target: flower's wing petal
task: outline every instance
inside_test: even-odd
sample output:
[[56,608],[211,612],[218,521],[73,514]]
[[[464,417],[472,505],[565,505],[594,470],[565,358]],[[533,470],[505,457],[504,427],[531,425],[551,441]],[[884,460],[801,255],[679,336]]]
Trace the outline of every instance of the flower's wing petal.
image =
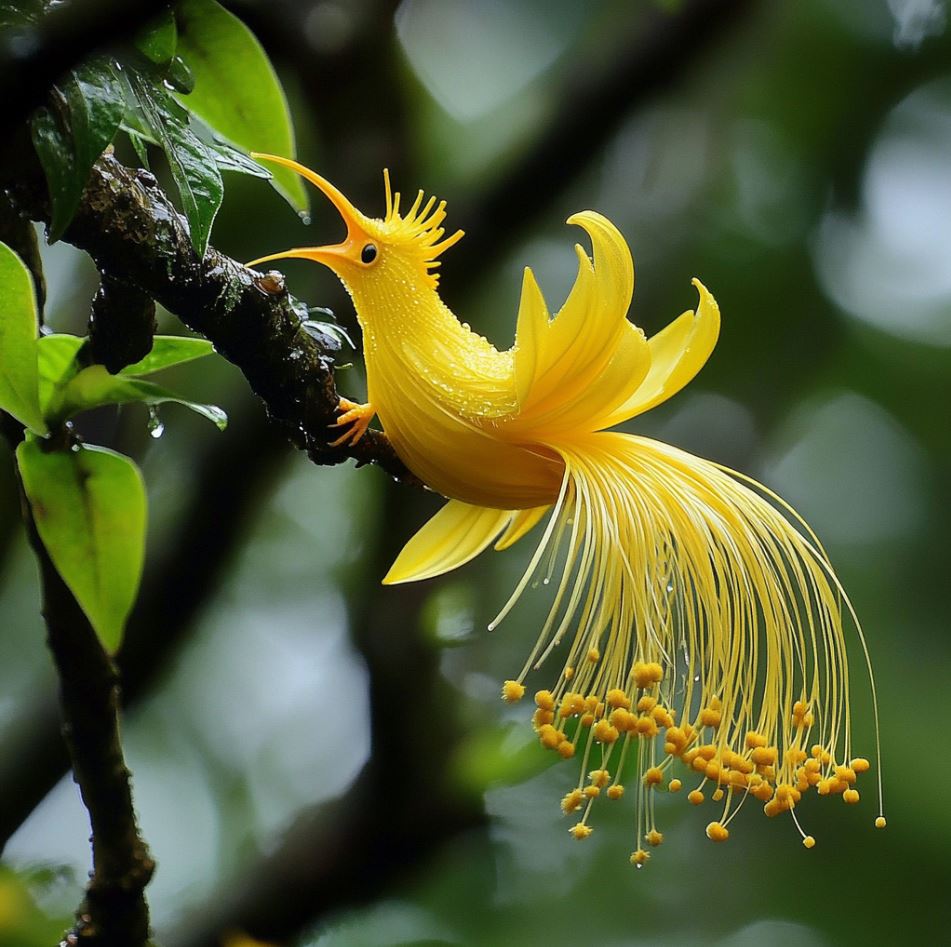
[[500,551],[508,548],[517,542],[532,529],[551,508],[550,504],[515,512],[505,531],[495,544],[494,549]]
[[697,311],[686,311],[648,341],[651,360],[650,368],[644,380],[626,401],[610,412],[603,426],[612,426],[646,411],[674,395],[693,379],[707,361],[717,342],[720,326],[719,308],[714,298],[698,279],[692,281],[700,296]]
[[466,563],[483,551],[507,525],[513,516],[513,512],[475,506],[451,499],[406,544],[384,579],[383,584],[396,584],[431,578],[452,570]]
[[[634,284],[634,271],[630,252],[621,234],[607,219],[589,210],[568,219],[588,231],[594,250],[593,263],[580,246],[575,247],[579,261],[578,275],[570,295],[558,315],[549,322],[545,304],[531,271],[526,270],[516,336],[515,367],[518,414],[513,421],[513,428],[529,426],[537,433],[540,427],[548,427],[551,433],[577,429],[592,430],[599,428],[598,414],[627,399],[649,371],[648,346],[642,332],[626,319]],[[591,397],[592,385],[598,387],[598,404]]]

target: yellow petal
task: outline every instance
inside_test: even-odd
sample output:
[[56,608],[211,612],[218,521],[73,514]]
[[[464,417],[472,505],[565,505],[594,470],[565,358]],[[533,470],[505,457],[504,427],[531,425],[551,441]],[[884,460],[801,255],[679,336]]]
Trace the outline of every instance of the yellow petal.
[[[627,312],[633,290],[634,272],[630,252],[620,232],[603,216],[587,210],[568,219],[588,231],[594,251],[593,263],[581,247],[576,246],[579,263],[577,279],[562,309],[550,322],[544,300],[530,271],[526,271],[516,337],[515,366],[518,415],[509,429],[516,435],[529,428],[534,437],[575,429],[590,430],[597,428],[596,409],[608,410],[627,399],[649,370],[648,347],[642,333],[627,321]],[[597,400],[591,397],[592,388],[597,388]]]
[[611,413],[603,425],[608,427],[642,413],[673,396],[695,377],[710,356],[718,339],[720,324],[720,312],[715,299],[697,278],[693,282],[700,296],[697,310],[685,312],[648,341],[651,360],[650,368],[642,383],[630,398]]
[[551,509],[550,505],[546,505],[515,512],[504,533],[495,544],[494,549],[500,551],[508,548],[517,542],[532,529],[547,512]]
[[512,518],[512,511],[501,510],[475,506],[451,499],[406,544],[384,579],[383,584],[396,584],[431,578],[452,570],[471,560],[486,548],[499,534]]

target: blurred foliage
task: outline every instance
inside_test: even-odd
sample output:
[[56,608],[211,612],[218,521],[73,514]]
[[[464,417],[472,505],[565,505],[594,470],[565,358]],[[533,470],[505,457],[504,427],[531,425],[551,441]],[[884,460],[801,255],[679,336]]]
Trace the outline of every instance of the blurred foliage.
[[[520,667],[544,604],[541,593],[492,636],[482,631],[524,568],[524,549],[486,557],[433,587],[426,622],[469,729],[455,772],[487,801],[491,830],[450,847],[436,863],[376,905],[334,918],[304,942],[323,947],[410,944],[607,943],[685,945],[938,943],[951,922],[945,890],[951,822],[940,790],[951,774],[933,734],[946,709],[951,452],[946,412],[951,351],[951,274],[945,229],[951,214],[951,44],[945,3],[913,0],[803,0],[759,6],[715,53],[685,68],[685,79],[635,114],[567,192],[555,194],[504,264],[485,272],[462,243],[445,258],[444,270],[478,274],[452,308],[501,346],[511,343],[521,266],[531,264],[550,299],[565,293],[576,271],[564,217],[584,206],[602,210],[628,235],[639,271],[632,318],[652,333],[693,302],[688,279],[696,274],[716,293],[725,317],[719,349],[692,388],[638,423],[637,429],[757,476],[792,501],[822,537],[865,625],[879,684],[888,831],[873,832],[869,806],[804,805],[797,812],[819,844],[807,853],[790,824],[744,809],[727,846],[712,846],[702,835],[707,818],[675,796],[658,800],[667,840],[645,872],[625,865],[632,843],[627,807],[602,808],[591,840],[575,844],[557,807],[575,769],[548,765],[529,743],[525,709],[500,704],[497,685]],[[301,807],[344,791],[368,753],[366,674],[347,636],[366,596],[388,597],[372,570],[378,547],[403,541],[380,515],[382,493],[397,490],[374,472],[316,468],[297,456],[261,507],[226,577],[164,685],[135,710],[124,731],[143,827],[161,867],[148,892],[160,935],[252,861]],[[425,185],[454,203],[469,205],[531,146],[556,110],[562,88],[668,3],[484,3],[477,14],[461,0],[402,0],[392,22],[372,3],[245,1],[239,9],[278,66],[298,126],[303,158],[372,211],[383,204],[379,171],[385,162],[404,191]],[[22,536],[13,531],[14,484],[0,478],[0,610],[4,617],[0,727],[50,687],[33,573]],[[149,556],[160,555],[210,434],[184,417],[153,440],[119,407],[86,422],[143,465],[156,525]],[[334,211],[320,204],[311,229],[251,178],[234,179],[216,220],[215,243],[238,259],[334,237]],[[52,858],[84,872],[88,861],[85,814],[67,778],[32,816],[7,848],[11,866]],[[47,252],[48,322],[59,331],[74,331],[91,294],[88,261],[60,245]],[[250,400],[243,382],[226,364],[175,368],[181,386],[245,419]],[[287,262],[291,291],[352,319],[345,295],[320,268]],[[366,32],[396,53],[396,76],[389,59],[346,58]],[[870,746],[869,707],[856,686],[856,747]],[[396,83],[403,108],[387,127],[377,111]],[[422,522],[433,499],[400,494]],[[78,902],[78,886],[49,912]],[[346,135],[328,116],[349,115]],[[499,230],[520,224],[516,206]]]

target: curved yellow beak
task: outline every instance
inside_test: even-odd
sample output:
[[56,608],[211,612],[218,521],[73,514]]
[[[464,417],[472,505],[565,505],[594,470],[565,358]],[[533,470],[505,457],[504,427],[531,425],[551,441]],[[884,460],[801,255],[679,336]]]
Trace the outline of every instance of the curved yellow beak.
[[262,153],[251,153],[251,158],[275,163],[291,169],[309,181],[325,195],[339,212],[347,228],[347,236],[341,243],[317,247],[296,248],[258,258],[245,264],[251,267],[262,263],[291,258],[302,258],[322,263],[335,270],[341,259],[357,263],[362,248],[368,237],[362,222],[365,218],[342,193],[339,189],[319,174],[291,159]]

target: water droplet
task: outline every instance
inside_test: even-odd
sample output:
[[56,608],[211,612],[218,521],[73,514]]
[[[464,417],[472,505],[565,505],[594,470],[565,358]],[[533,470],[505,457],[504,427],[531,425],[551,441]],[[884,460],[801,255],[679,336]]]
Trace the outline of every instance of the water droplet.
[[642,863],[638,863],[634,865],[637,870],[642,870],[644,866]]
[[305,211],[299,211],[298,215],[302,223],[309,226],[311,223],[311,216]]
[[675,590],[673,584],[669,583],[666,587],[666,589],[667,593],[671,593]]
[[695,683],[700,681],[700,676],[699,674],[695,674],[694,677],[694,681]]
[[165,427],[159,416],[158,409],[151,404],[148,408],[148,414],[147,427],[150,435],[154,440],[159,438],[164,434]]
[[543,584],[546,585],[550,584],[551,578],[546,576],[543,580]]

